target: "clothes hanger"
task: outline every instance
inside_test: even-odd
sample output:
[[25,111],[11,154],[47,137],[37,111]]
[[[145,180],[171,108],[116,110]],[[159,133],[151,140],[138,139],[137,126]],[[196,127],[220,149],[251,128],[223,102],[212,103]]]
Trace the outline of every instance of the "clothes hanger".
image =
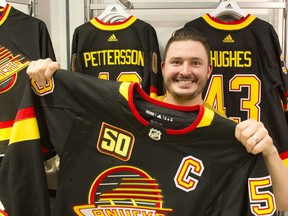
[[0,0],[0,7],[1,7],[5,8],[7,4],[8,3],[4,0]]
[[123,7],[118,4],[110,4],[112,5],[108,5],[102,13],[96,18],[106,23],[111,22],[121,21],[125,20],[131,16],[131,15],[126,12]]
[[221,1],[215,10],[214,10],[209,13],[208,14],[212,17],[219,19],[221,19],[221,17],[225,17],[225,19],[232,18],[233,20],[238,19],[240,19],[247,16],[248,14],[240,8],[238,4],[236,2],[232,1]]

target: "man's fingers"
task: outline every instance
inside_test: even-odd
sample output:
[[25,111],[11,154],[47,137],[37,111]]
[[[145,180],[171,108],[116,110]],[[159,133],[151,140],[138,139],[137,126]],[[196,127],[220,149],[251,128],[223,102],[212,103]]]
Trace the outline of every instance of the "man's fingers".
[[54,62],[49,58],[45,59],[41,59],[36,61],[31,61],[27,69],[27,73],[29,77],[36,81],[40,86],[45,86],[55,72],[57,70],[60,68],[60,64],[58,62]]
[[271,148],[273,148],[273,142],[271,137],[267,135],[265,135],[258,143],[253,146],[254,147],[250,149],[250,152],[253,154],[257,154],[262,152],[263,155],[266,155],[271,153]]
[[242,143],[247,141],[253,134],[255,134],[257,128],[254,126],[257,122],[256,121],[252,119],[248,119],[248,120],[243,121],[237,124],[235,131],[235,136],[238,140],[242,142]]
[[46,69],[44,74],[47,80],[49,81],[52,77],[55,72],[59,69],[60,69],[60,64],[57,62],[53,62],[53,61],[48,65],[47,69]]
[[259,153],[263,150],[263,146],[266,145],[267,141],[269,142],[271,140],[267,140],[267,137],[271,139],[268,133],[262,122],[258,122],[252,119],[249,119],[242,122],[241,122],[236,126],[235,133],[236,138],[241,142],[248,152],[255,154]]

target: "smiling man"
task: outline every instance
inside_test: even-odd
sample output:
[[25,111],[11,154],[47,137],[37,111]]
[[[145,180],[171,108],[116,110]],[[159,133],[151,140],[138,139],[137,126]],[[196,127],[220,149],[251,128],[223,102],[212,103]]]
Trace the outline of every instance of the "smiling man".
[[166,91],[166,97],[164,98],[164,102],[175,104],[181,103],[183,105],[194,105],[203,103],[202,92],[208,79],[212,72],[212,66],[209,59],[209,45],[206,39],[195,30],[191,29],[189,32],[183,31],[179,34],[175,34],[167,43],[163,58],[162,66],[162,70]]

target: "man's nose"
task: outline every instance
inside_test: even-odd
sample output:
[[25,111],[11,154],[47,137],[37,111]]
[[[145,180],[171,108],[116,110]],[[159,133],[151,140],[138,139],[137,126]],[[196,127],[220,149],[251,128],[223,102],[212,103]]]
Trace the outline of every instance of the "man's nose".
[[189,63],[188,62],[184,62],[182,66],[182,71],[181,69],[180,74],[185,75],[186,75],[186,76],[191,74],[191,67]]

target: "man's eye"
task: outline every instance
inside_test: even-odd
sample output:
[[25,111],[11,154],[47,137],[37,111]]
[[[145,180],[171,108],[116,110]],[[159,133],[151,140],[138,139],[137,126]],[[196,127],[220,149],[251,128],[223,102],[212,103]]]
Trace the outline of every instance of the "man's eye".
[[197,61],[193,62],[192,61],[192,65],[201,65],[201,62]]

